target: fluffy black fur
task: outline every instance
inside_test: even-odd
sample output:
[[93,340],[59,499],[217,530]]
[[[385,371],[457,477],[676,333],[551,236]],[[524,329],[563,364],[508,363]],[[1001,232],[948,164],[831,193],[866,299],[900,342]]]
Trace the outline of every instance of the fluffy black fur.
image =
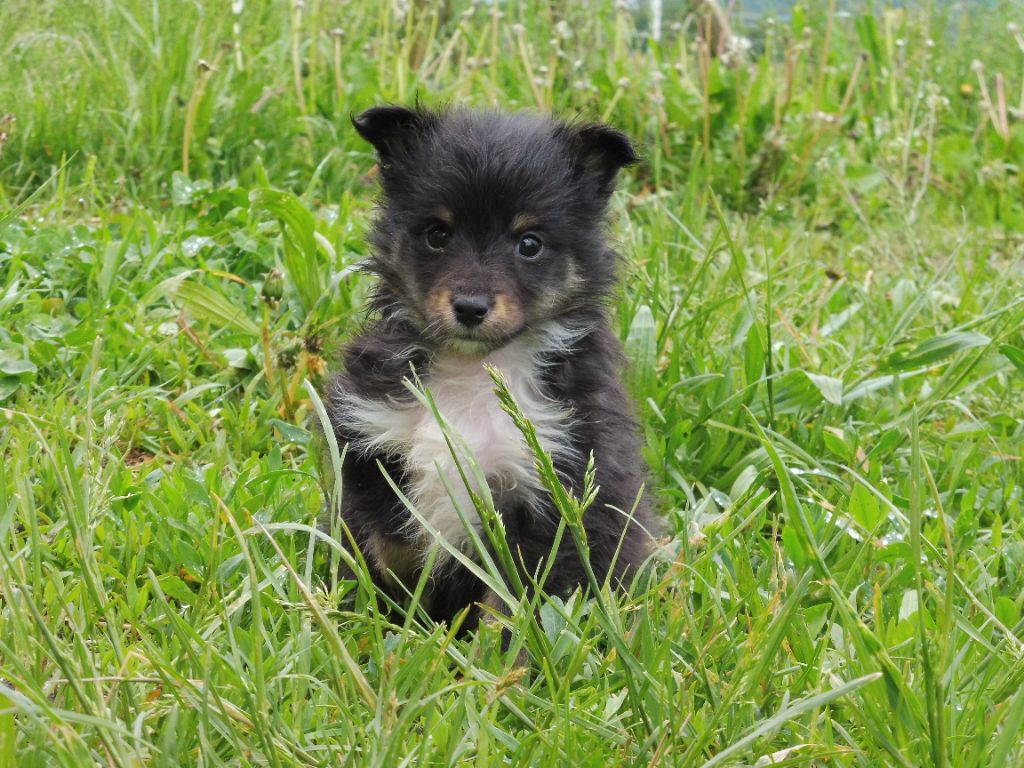
[[[368,324],[344,351],[344,369],[331,380],[326,398],[338,444],[356,446],[362,438],[342,404],[350,395],[376,402],[404,402],[412,398],[403,382],[413,367],[426,381],[434,360],[455,346],[464,354],[485,355],[549,321],[565,321],[589,329],[567,349],[549,353],[542,370],[542,393],[572,410],[570,440],[579,460],[559,460],[555,467],[579,494],[588,454],[594,452],[600,492],[583,519],[598,580],[633,573],[649,553],[658,524],[645,497],[638,498],[645,477],[637,426],[620,379],[625,358],[607,317],[607,300],[616,285],[617,257],[607,244],[605,214],[619,169],[638,160],[626,136],[605,125],[568,123],[537,115],[381,106],[370,109],[352,120],[357,130],[377,150],[383,194],[371,238],[372,256],[367,266],[378,278]],[[344,465],[341,515],[366,557],[377,582],[397,596],[419,576],[418,543],[408,526],[409,514],[384,479],[377,462],[401,485],[409,482],[401,455],[351,448]],[[526,583],[550,552],[559,514],[547,499],[542,513],[524,504],[499,509]],[[493,601],[476,578],[458,565],[431,579],[424,605],[435,619],[448,620],[468,605]],[[585,581],[583,567],[567,534],[544,590],[562,595]],[[495,319],[477,329],[467,329],[452,319],[447,302],[464,295],[489,298]],[[540,258],[522,259],[516,250],[524,228],[544,241]],[[439,226],[447,232],[443,252],[431,249],[426,235]]]

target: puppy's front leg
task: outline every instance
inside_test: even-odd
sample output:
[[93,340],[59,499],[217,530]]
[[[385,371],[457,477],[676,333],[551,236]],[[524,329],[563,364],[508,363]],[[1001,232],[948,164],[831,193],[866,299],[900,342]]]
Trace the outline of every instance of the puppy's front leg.
[[[486,588],[478,606],[480,622],[491,624],[502,623],[502,616],[514,623],[514,615],[504,600],[492,589]],[[506,654],[512,646],[514,638],[512,629],[504,624],[501,629],[501,651]],[[529,667],[529,654],[524,643],[516,654],[515,667]]]
[[[538,588],[547,594],[562,596],[576,586],[582,572],[578,565],[579,559],[567,534],[563,538],[557,551],[552,553],[557,527],[557,512],[554,508],[539,510],[533,504],[508,510],[503,514],[506,542],[518,579],[525,589],[524,600],[517,605],[510,606],[492,589],[486,586],[478,603],[479,619],[486,623],[502,623],[502,650],[507,652],[514,642],[513,631],[521,631],[524,625],[520,619],[525,619],[519,612],[530,611],[537,595]],[[517,654],[516,663],[521,666],[527,665],[529,656],[524,643]],[[513,574],[502,574],[507,585]],[[534,610],[534,618],[539,622],[539,610]],[[554,556],[554,563],[547,567],[550,558]],[[537,582],[547,574],[542,584]],[[498,559],[492,550],[492,558]]]

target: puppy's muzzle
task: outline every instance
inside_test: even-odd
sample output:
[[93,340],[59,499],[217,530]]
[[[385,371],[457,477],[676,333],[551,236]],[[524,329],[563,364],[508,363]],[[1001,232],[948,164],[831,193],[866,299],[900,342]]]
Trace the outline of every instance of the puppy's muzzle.
[[482,323],[490,311],[494,302],[492,298],[482,295],[459,295],[452,298],[452,308],[456,319],[460,325],[469,328],[477,327]]

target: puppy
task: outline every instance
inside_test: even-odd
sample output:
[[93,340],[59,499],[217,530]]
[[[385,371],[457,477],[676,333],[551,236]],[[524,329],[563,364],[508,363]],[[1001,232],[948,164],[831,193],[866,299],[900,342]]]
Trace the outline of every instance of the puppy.
[[[536,115],[378,106],[353,118],[355,129],[377,150],[382,193],[367,267],[377,278],[368,325],[344,350],[344,369],[330,380],[325,400],[338,444],[348,446],[339,513],[363,553],[377,583],[398,599],[416,584],[433,539],[395,493],[380,467],[392,478],[419,513],[453,545],[472,557],[472,545],[451,496],[479,530],[481,525],[458,465],[474,483],[468,458],[479,463],[525,585],[546,566],[561,516],[539,483],[532,455],[510,417],[501,409],[484,364],[500,369],[564,482],[579,496],[590,452],[594,452],[598,496],[583,517],[592,568],[600,582],[610,575],[617,581],[636,570],[648,554],[657,525],[641,489],[645,474],[637,426],[620,378],[625,358],[607,317],[607,301],[616,284],[617,258],[605,240],[606,208],[619,170],[638,159],[626,136],[605,125],[567,123]],[[422,604],[435,620],[449,620],[467,606],[475,606],[465,627],[474,625],[481,603],[499,609],[497,597],[455,559],[442,553],[430,575]],[[563,595],[587,580],[577,550],[566,532],[543,589]],[[428,390],[455,438],[450,445],[431,410],[406,384],[415,375]]]

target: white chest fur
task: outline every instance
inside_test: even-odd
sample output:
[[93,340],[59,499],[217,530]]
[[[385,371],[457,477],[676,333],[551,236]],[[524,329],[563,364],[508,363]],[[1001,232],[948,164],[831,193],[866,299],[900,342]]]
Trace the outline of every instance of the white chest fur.
[[[566,456],[572,452],[567,438],[570,416],[569,407],[546,396],[539,388],[539,359],[545,350],[566,343],[567,334],[560,328],[557,333],[517,340],[483,358],[451,354],[436,358],[423,381],[450,430],[455,456],[446,441],[444,430],[427,405],[419,401],[398,403],[360,398],[341,393],[345,413],[351,426],[365,437],[358,449],[383,451],[402,458],[407,473],[410,500],[421,515],[451,544],[464,549],[470,540],[455,507],[456,502],[473,526],[480,522],[458,469],[459,463],[476,492],[482,491],[474,479],[473,461],[486,482],[498,510],[509,503],[534,503],[541,493],[532,455],[510,417],[502,410],[484,364],[490,364],[502,371],[516,400],[537,431],[541,444],[552,454]],[[409,524],[419,525],[412,516]]]

